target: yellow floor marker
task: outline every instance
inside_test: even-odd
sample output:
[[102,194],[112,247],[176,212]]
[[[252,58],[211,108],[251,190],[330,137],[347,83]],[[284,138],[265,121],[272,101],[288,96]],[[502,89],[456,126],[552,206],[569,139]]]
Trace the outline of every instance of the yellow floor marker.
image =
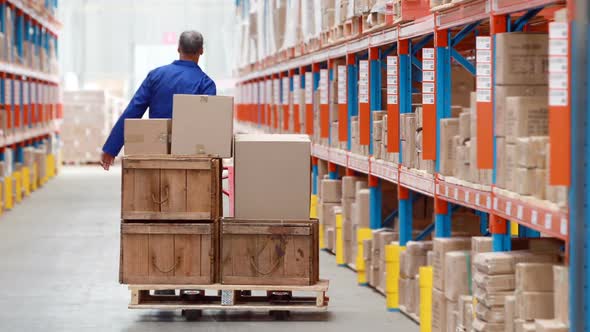
[[433,270],[432,266],[419,267],[419,276],[420,298],[420,332],[432,332],[432,301],[433,279]]
[[516,222],[512,221],[510,221],[510,225],[511,235],[513,236],[517,236],[519,235],[519,231],[518,224]]
[[27,167],[23,167],[21,171],[22,173],[22,183],[25,197],[30,195],[31,191],[31,176],[30,169]]
[[372,232],[370,228],[359,228],[357,231],[357,255],[356,259],[357,279],[359,285],[367,285],[367,279],[365,263],[364,258],[363,241],[372,239]]
[[38,178],[37,165],[35,164],[34,163],[31,172],[32,170],[31,190],[33,191],[37,190],[38,182]]
[[47,174],[46,172],[48,179],[49,179],[55,176],[55,156],[52,154],[50,154],[48,155],[47,156],[46,164],[47,168]]
[[13,172],[14,185],[15,191],[15,202],[19,204],[22,200],[22,195],[23,191],[22,184],[22,176],[21,172],[16,171],[18,172]]
[[386,302],[387,310],[394,312],[399,311],[399,287],[400,265],[400,256],[405,247],[400,247],[398,243],[395,243],[385,246],[385,266],[386,272],[385,276],[386,280],[385,290],[386,296]]
[[313,195],[312,193],[311,197],[310,210],[310,218],[318,218],[317,209],[318,199],[317,195]]
[[12,184],[13,180],[12,176],[6,176],[4,179],[4,200],[5,206],[4,204],[5,209],[12,209],[13,207],[13,186]]
[[343,222],[342,213],[338,213],[335,215],[336,225],[336,246],[335,244],[336,263],[340,266],[345,266],[346,264],[344,254],[344,250],[343,227]]

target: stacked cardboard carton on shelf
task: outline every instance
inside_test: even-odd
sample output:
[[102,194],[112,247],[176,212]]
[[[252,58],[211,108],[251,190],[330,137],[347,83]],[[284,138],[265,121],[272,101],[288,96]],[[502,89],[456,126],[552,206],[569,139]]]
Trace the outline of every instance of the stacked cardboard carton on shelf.
[[343,254],[345,263],[350,264],[354,262],[356,258],[353,254],[356,250],[356,231],[357,227],[356,225],[357,219],[354,215],[356,209],[352,206],[356,206],[357,188],[362,189],[367,187],[367,182],[362,180],[360,177],[352,176],[344,176],[342,179],[342,214],[343,224],[342,228],[343,240]]
[[79,163],[96,162],[100,160],[100,154],[102,150],[102,146],[108,136],[110,128],[112,128],[123,109],[120,108],[120,103],[116,103],[117,98],[102,90],[89,91],[68,91],[64,92],[64,116],[61,128],[61,139],[63,143],[63,160],[67,163]]
[[[349,244],[350,248],[350,260],[349,264],[356,263],[358,252],[357,236],[359,228],[368,228],[370,221],[370,207],[369,203],[370,191],[367,189],[368,185],[367,181],[358,179],[360,180],[354,181],[354,199],[351,204],[350,209],[351,231],[351,240]],[[343,210],[344,214],[348,214],[346,205]],[[347,190],[352,184],[345,186]]]
[[[467,254],[466,250],[470,250],[471,246],[471,238],[463,237],[458,237],[454,238],[435,238],[433,241],[433,250],[434,254],[433,261],[433,281],[432,304],[432,332],[439,332],[452,331],[447,328],[456,325],[456,320],[458,308],[458,300],[456,287],[460,287],[460,284],[466,284],[467,274],[464,279],[454,277],[450,280],[446,280],[447,276],[451,277],[447,271],[447,264],[454,266],[460,264],[460,271],[464,271],[462,265],[468,265],[466,258]],[[461,257],[446,256],[451,252],[458,252]]]
[[495,129],[498,167],[496,181],[497,187],[526,196],[533,196],[539,199],[546,199],[564,207],[567,201],[565,187],[551,186],[548,182],[549,166],[546,161],[548,156],[548,74],[549,42],[547,34],[527,33],[504,33],[497,36],[497,56],[496,67],[498,71],[495,81]]
[[384,228],[377,230],[373,230],[372,235],[371,246],[370,244],[371,249],[368,253],[368,258],[365,263],[368,281],[370,286],[371,286],[383,293],[385,293],[386,270],[385,265],[385,246],[399,239],[399,234],[390,228]]
[[433,249],[432,241],[409,241],[406,245],[406,250],[401,251],[399,265],[400,263],[399,296],[399,303],[407,313],[419,316],[420,303],[419,288],[419,268],[427,265],[427,253]]
[[[556,263],[558,258],[556,254],[552,252],[518,251],[510,252],[489,252],[476,254],[474,261],[474,296],[478,302],[475,306],[476,317],[473,322],[473,329],[477,331],[505,331],[506,321],[511,320],[514,315],[510,310],[515,309],[517,314],[521,311],[527,314],[522,317],[530,317],[530,314],[525,312],[532,304],[529,299],[521,296],[519,301],[514,298],[519,297],[518,286],[516,279],[516,272],[519,268],[519,263]],[[538,302],[537,306],[545,306]]]
[[323,227],[324,231],[324,243],[327,250],[334,251],[336,239],[336,214],[338,213],[342,214],[342,180],[324,179],[320,181],[321,189],[321,195],[318,204],[320,227]]
[[[515,313],[509,317],[515,316],[514,324],[515,330],[521,331],[534,329],[534,320],[537,319],[550,319],[554,317],[553,264],[549,263],[518,263],[515,267],[515,279],[516,283],[515,300]],[[524,325],[533,325],[529,327]]]

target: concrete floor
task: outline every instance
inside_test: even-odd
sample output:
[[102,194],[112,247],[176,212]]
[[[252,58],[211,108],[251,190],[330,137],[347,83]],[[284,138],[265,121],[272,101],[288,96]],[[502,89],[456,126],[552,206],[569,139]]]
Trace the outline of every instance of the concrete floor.
[[366,328],[375,331],[397,331],[418,332],[418,326],[402,315],[386,311],[383,297],[366,288],[357,286],[355,276],[349,269],[336,267],[333,256],[321,253],[321,276],[331,280],[329,313],[319,314],[294,314],[288,319],[294,323],[271,320],[267,313],[238,313],[206,312],[200,321],[188,322],[177,312],[161,312],[154,310],[128,310],[129,291],[118,283],[120,187],[120,169],[106,173],[95,167],[64,168],[61,174],[14,209],[0,216],[0,311],[0,331],[191,331],[195,329],[202,331],[275,331],[280,328],[286,328],[290,331],[361,331]]

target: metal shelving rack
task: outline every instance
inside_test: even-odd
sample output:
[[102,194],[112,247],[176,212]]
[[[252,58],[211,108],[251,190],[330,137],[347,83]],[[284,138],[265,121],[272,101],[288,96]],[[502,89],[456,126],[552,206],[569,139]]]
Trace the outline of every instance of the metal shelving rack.
[[[6,55],[0,62],[0,111],[3,119],[0,137],[0,160],[5,161],[11,159],[15,164],[24,162],[23,148],[30,146],[37,147],[42,141],[55,133],[58,138],[60,122],[63,116],[59,74],[51,72],[51,49],[58,55],[58,35],[61,25],[55,17],[57,6],[57,0],[34,1],[14,0],[0,0],[0,31],[7,40],[3,46]],[[14,179],[25,178],[20,174],[11,174],[5,178],[4,184],[12,183]],[[4,208],[11,208],[13,203],[11,198],[4,197]],[[9,151],[13,154],[10,158],[6,155]],[[9,14],[13,21],[7,20]],[[21,195],[16,195],[18,202]],[[8,188],[4,191],[8,195]]]
[[[387,65],[388,56],[396,59],[398,72],[396,103],[387,104],[389,128],[398,128],[400,113],[411,112],[411,85],[420,79],[413,74],[413,67],[426,71],[424,57],[421,62],[416,55],[419,50],[430,48],[434,59],[434,92],[431,106],[424,105],[424,157],[436,161],[440,152],[438,130],[441,119],[451,116],[450,90],[444,88],[451,85],[450,67],[453,60],[476,76],[474,62],[465,58],[455,48],[486,49],[492,54],[491,65],[493,69],[495,35],[503,32],[522,31],[531,20],[541,16],[550,22],[555,9],[568,7],[568,23],[549,25],[550,38],[556,38],[566,45],[563,56],[567,59],[567,85],[558,94],[564,98],[558,102],[550,102],[550,137],[551,149],[551,184],[570,186],[568,209],[549,206],[498,190],[494,186],[468,185],[437,174],[431,175],[388,162],[316,144],[312,148],[313,157],[327,161],[330,171],[342,167],[368,175],[370,187],[378,186],[380,181],[388,181],[399,185],[400,246],[411,240],[411,212],[403,205],[411,205],[408,192],[417,192],[435,198],[435,237],[451,236],[450,203],[475,209],[489,227],[495,251],[510,250],[510,220],[531,234],[542,233],[563,240],[570,266],[570,319],[572,331],[590,331],[590,309],[588,305],[590,277],[587,268],[590,258],[586,242],[590,232],[586,225],[590,218],[588,187],[590,168],[586,163],[590,150],[588,127],[589,120],[587,73],[588,4],[586,0],[474,0],[453,6],[404,25],[390,26],[376,32],[363,33],[351,40],[306,53],[304,47],[283,51],[260,62],[240,69],[236,112],[238,121],[254,128],[279,128],[266,120],[265,109],[272,109],[272,103],[260,98],[259,85],[276,77],[287,78],[289,85],[283,84],[278,88],[293,91],[294,79],[304,78],[304,73],[313,73],[311,80],[301,79],[301,88],[312,82],[315,91],[318,87],[319,72],[322,67],[333,71],[333,59],[345,59],[347,73],[346,119],[339,119],[339,139],[350,147],[350,116],[359,115],[360,131],[371,132],[371,111],[379,109],[374,100],[380,98],[381,84],[370,84],[369,112],[363,111],[363,105],[358,103],[358,81],[359,59],[368,60],[370,82],[380,82],[381,66]],[[478,168],[495,170],[495,142],[492,124],[494,117],[493,88],[493,84],[487,88],[491,98],[477,100],[478,142]],[[400,152],[399,135],[389,135],[388,152]],[[307,111],[307,119],[313,119],[311,104],[305,111],[294,105],[292,117]],[[479,45],[466,43],[465,38],[476,30],[480,33],[476,39]],[[383,220],[373,220],[377,213],[371,213],[371,228],[379,228]],[[313,125],[306,128],[296,128],[297,132],[313,134]],[[371,196],[372,211],[379,203],[379,197]]]

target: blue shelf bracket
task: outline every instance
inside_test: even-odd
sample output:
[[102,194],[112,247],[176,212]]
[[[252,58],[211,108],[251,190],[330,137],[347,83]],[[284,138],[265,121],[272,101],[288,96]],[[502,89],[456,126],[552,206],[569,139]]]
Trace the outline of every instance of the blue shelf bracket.
[[351,118],[358,115],[358,57],[353,54],[349,54],[346,56],[347,70],[347,109],[348,113],[347,132],[347,150],[350,151],[352,147],[352,135]]
[[382,199],[381,180],[373,176],[369,175],[369,181],[368,185],[370,193],[370,229],[378,229],[382,227]]

